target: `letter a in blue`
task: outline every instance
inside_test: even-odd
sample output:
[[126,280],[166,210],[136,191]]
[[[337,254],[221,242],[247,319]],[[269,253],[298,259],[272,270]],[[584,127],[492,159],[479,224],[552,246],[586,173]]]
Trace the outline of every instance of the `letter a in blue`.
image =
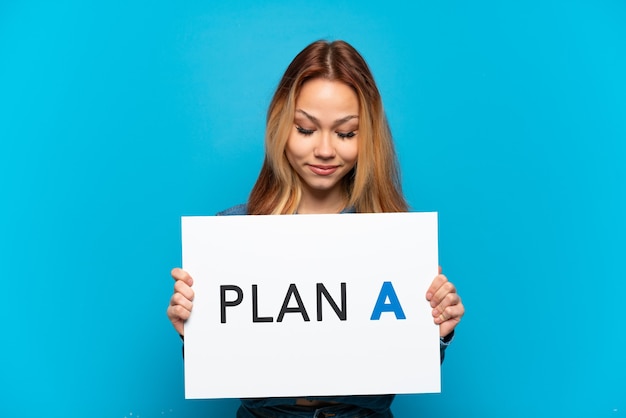
[[[371,316],[370,320],[379,320],[382,312],[393,312],[397,319],[407,319],[404,313],[394,289],[392,283],[387,281],[383,283],[379,296]],[[389,299],[389,303],[384,303]]]

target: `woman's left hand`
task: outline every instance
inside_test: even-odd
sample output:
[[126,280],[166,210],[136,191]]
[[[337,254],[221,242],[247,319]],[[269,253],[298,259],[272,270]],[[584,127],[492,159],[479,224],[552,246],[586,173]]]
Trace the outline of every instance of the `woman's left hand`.
[[453,331],[460,321],[465,311],[464,307],[454,285],[441,273],[442,269],[439,266],[439,275],[436,276],[427,292],[426,297],[433,309],[432,314],[434,319],[434,323],[439,325],[440,331],[440,336],[444,337],[448,335]]

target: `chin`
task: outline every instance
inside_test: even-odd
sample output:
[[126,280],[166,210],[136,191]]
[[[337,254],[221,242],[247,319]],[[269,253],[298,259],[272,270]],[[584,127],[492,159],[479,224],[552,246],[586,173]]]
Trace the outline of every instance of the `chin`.
[[313,182],[311,183],[307,183],[307,186],[311,189],[317,191],[329,191],[337,187],[338,183],[336,182]]

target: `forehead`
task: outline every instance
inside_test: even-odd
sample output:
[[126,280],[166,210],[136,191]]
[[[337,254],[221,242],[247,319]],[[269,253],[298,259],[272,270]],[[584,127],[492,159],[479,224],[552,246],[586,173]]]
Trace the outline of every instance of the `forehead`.
[[343,82],[317,78],[308,81],[303,85],[299,94],[296,100],[296,108],[306,111],[308,113],[318,113],[314,116],[321,116],[324,114],[333,114],[333,118],[339,116],[354,115],[358,115],[359,105],[358,99],[356,94],[352,88]]

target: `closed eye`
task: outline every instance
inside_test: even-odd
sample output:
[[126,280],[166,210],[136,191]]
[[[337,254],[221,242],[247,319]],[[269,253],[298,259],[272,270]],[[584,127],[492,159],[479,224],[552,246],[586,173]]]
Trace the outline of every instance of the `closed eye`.
[[345,139],[351,138],[355,136],[356,135],[356,131],[352,131],[350,132],[336,132],[336,133],[340,138]]
[[296,125],[296,128],[299,133],[306,136],[311,135],[314,133],[314,130],[306,129]]

